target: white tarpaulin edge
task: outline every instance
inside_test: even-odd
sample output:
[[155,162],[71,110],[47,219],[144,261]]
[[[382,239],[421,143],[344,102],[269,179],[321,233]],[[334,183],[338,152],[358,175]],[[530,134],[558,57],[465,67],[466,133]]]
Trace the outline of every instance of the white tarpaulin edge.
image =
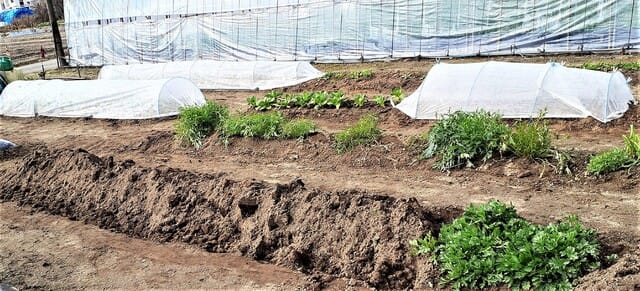
[[19,117],[47,116],[52,117],[75,117],[109,119],[146,119],[178,115],[178,108],[205,104],[205,99],[202,93],[191,81],[181,78],[143,81],[103,80],[77,81],[48,80],[26,81],[16,81],[9,84],[0,96],[0,115]]
[[602,122],[607,122],[620,117],[629,109],[629,103],[637,103],[625,78],[620,72],[609,73],[580,69],[568,68],[556,63],[542,64],[527,64],[495,62],[464,64],[437,64],[431,69],[418,89],[395,107],[415,119],[440,119],[450,112],[483,110],[501,114],[505,118],[534,118],[541,112],[546,112],[545,118],[582,118],[590,116]]
[[315,68],[308,62],[283,62],[261,61],[222,61],[201,60],[188,62],[175,62],[156,64],[117,65],[104,66],[101,70],[98,78],[104,80],[150,80],[180,77],[190,79],[199,89],[226,90],[267,90],[295,85],[321,77],[323,73]]

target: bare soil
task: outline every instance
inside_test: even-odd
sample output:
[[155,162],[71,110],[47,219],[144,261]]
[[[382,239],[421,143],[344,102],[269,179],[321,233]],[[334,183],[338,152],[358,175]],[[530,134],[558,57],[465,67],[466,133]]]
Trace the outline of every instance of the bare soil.
[[[611,266],[584,276],[577,289],[635,290],[640,285],[640,172],[637,168],[596,178],[584,175],[586,162],[591,154],[623,144],[621,137],[632,123],[639,128],[640,107],[634,105],[624,117],[606,125],[593,120],[551,120],[557,147],[574,152],[572,175],[557,175],[549,164],[503,156],[486,164],[445,173],[431,169],[432,161],[417,159],[418,151],[406,143],[411,136],[428,131],[433,122],[411,120],[394,109],[371,106],[361,109],[319,110],[285,109],[286,116],[310,118],[317,122],[321,132],[304,141],[266,141],[238,138],[225,147],[216,136],[209,137],[200,151],[180,146],[172,135],[174,120],[124,121],[40,118],[26,119],[0,117],[0,137],[23,145],[0,156],[0,223],[21,227],[0,231],[0,260],[17,267],[0,268],[0,281],[26,288],[163,288],[173,286],[237,288],[330,288],[429,289],[437,285],[437,270],[424,259],[408,255],[408,241],[430,231],[437,231],[441,223],[456,217],[467,205],[495,199],[514,204],[523,217],[537,223],[549,223],[574,213],[588,226],[597,229],[605,254],[617,253],[621,258]],[[355,71],[372,68],[373,79],[316,80],[286,89],[291,92],[340,89],[349,94],[361,93],[388,95],[393,87],[402,86],[408,93],[418,87],[432,60],[381,63],[317,65],[323,71]],[[339,155],[331,144],[331,135],[369,113],[379,114],[384,135],[379,144]],[[92,268],[77,247],[60,247],[58,240],[86,235],[93,238],[81,244],[81,250],[96,245],[116,254],[106,273],[97,271],[107,259],[102,255]],[[207,92],[207,97],[241,111],[247,110],[245,97],[265,92]],[[580,64],[587,61],[638,60],[638,56],[566,57],[568,63]],[[28,275],[32,265],[50,261],[55,256],[57,268],[44,267],[50,279],[44,281]],[[228,273],[202,281],[189,270],[202,267],[213,273],[225,269]],[[134,260],[152,256],[156,271],[145,272]],[[143,276],[145,286],[127,280],[111,281],[119,273],[130,277]],[[83,275],[71,271],[76,264],[91,274],[92,282],[82,281]],[[625,72],[634,82],[633,89],[637,97],[639,72]],[[243,264],[253,265],[256,271],[243,280]],[[174,270],[176,281],[167,280],[166,268]],[[162,251],[176,250],[169,263]],[[19,239],[28,232],[33,245]],[[546,58],[531,58],[524,61],[546,61]],[[147,252],[135,255],[142,244]],[[216,260],[229,264],[219,269]],[[283,267],[291,271],[280,277]],[[51,240],[47,232],[56,232]]]
[[[0,37],[0,54],[11,56],[13,62],[16,67],[33,63],[40,61],[40,51],[42,47],[45,51],[45,57],[48,59],[55,59],[55,48],[51,32],[45,32],[36,34],[14,37]],[[67,53],[67,48],[66,33],[63,25],[59,26],[63,44],[63,48]]]

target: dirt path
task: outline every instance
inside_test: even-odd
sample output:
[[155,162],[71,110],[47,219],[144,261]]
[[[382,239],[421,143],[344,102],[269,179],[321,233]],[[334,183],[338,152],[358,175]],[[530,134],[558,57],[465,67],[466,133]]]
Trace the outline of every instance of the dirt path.
[[283,288],[300,287],[306,285],[302,275],[293,271],[259,263],[255,261],[232,255],[209,253],[191,246],[173,243],[169,244],[159,244],[132,238],[61,217],[32,212],[29,208],[21,208],[12,203],[1,203],[0,208],[0,276],[0,281],[21,287],[21,290],[102,289],[169,289],[179,286],[185,289],[211,288],[216,289],[255,290],[277,290]]

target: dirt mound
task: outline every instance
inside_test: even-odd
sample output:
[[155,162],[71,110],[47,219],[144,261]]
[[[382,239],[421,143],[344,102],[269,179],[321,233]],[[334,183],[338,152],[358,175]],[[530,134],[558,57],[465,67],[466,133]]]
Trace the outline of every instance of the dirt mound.
[[[116,161],[111,157],[101,158],[81,149],[52,151],[38,150],[25,157],[22,163],[13,169],[0,172],[0,201],[12,201],[54,214],[61,215],[133,236],[160,241],[179,241],[198,245],[212,252],[238,253],[247,257],[293,268],[309,274],[321,284],[338,277],[354,279],[376,288],[395,289],[428,286],[436,281],[437,273],[423,260],[409,255],[407,241],[422,235],[426,231],[437,231],[440,224],[459,214],[460,209],[445,209],[427,210],[414,199],[400,199],[358,191],[329,192],[305,188],[302,181],[297,180],[285,185],[272,185],[253,180],[236,181],[224,174],[203,174],[165,167],[147,168],[138,166],[132,160]],[[421,267],[416,269],[419,260]]]

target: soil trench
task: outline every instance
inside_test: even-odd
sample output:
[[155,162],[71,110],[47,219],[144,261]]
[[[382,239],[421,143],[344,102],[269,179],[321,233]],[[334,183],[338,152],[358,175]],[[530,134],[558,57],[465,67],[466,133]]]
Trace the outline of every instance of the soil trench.
[[437,280],[437,273],[422,259],[409,255],[408,241],[422,235],[427,231],[437,231],[440,224],[460,214],[459,208],[426,210],[415,198],[403,199],[357,191],[329,192],[306,188],[300,179],[287,184],[268,184],[254,180],[236,181],[224,174],[202,174],[166,167],[149,168],[137,166],[133,160],[116,161],[111,157],[101,158],[84,150],[54,150],[40,149],[30,154],[13,170],[0,171],[0,201],[11,201],[37,209],[133,236],[163,242],[175,241],[198,245],[211,252],[234,253],[298,270],[310,275],[319,285],[340,278],[350,278],[375,288],[396,289],[432,286]]

